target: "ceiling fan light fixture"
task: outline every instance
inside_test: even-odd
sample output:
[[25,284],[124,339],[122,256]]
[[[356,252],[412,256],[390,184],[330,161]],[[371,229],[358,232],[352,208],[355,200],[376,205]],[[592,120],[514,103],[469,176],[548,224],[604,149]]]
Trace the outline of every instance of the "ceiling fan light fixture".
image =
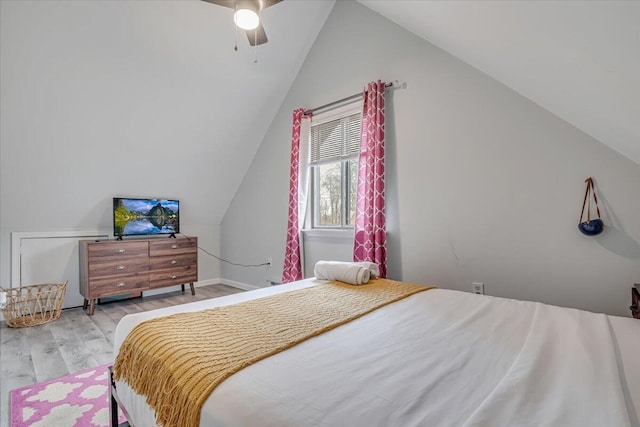
[[258,27],[259,23],[259,18],[257,13],[253,10],[247,8],[243,8],[235,11],[234,16],[234,21],[237,26],[242,29],[247,30],[252,30]]

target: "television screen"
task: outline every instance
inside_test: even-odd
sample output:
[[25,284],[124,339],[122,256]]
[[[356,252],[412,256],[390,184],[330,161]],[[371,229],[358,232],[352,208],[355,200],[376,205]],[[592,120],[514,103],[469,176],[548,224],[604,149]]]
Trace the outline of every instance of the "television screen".
[[113,210],[114,236],[146,235],[159,234],[172,234],[179,233],[179,200],[125,198],[113,198]]

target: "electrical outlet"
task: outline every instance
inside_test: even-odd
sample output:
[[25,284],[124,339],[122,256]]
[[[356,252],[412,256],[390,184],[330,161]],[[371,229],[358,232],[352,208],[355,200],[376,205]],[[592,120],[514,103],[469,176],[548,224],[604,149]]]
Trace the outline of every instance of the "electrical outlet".
[[267,262],[269,266],[272,266],[273,262],[272,261],[272,257],[268,257]]
[[484,294],[484,284],[480,282],[473,282],[472,285],[472,289],[475,294]]

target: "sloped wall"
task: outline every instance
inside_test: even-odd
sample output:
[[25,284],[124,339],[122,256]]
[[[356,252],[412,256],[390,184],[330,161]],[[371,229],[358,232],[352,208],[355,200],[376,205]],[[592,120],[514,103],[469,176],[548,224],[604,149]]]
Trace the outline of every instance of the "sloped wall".
[[[387,91],[387,195],[390,277],[470,292],[472,281],[484,282],[486,294],[536,301],[629,317],[630,286],[640,278],[640,167],[634,163],[505,86],[355,2],[340,1],[335,6],[275,118],[221,225],[221,249],[224,257],[259,263],[273,256],[273,268],[250,269],[221,265],[222,278],[264,287],[266,279],[280,279],[283,262],[286,228],[291,112],[296,107],[315,107],[360,91],[366,82],[377,79],[406,82],[407,88]],[[607,230],[593,239],[582,235],[576,229],[585,186],[584,179],[594,177]]]

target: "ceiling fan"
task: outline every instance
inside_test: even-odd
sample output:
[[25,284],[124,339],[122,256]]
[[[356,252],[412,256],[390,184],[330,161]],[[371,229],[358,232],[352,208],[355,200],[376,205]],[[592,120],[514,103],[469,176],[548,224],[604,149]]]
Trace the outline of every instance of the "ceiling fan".
[[203,1],[229,8],[234,10],[234,21],[238,27],[245,30],[250,44],[252,46],[263,44],[268,41],[264,28],[260,21],[259,15],[260,11],[281,2],[283,0],[201,0]]

